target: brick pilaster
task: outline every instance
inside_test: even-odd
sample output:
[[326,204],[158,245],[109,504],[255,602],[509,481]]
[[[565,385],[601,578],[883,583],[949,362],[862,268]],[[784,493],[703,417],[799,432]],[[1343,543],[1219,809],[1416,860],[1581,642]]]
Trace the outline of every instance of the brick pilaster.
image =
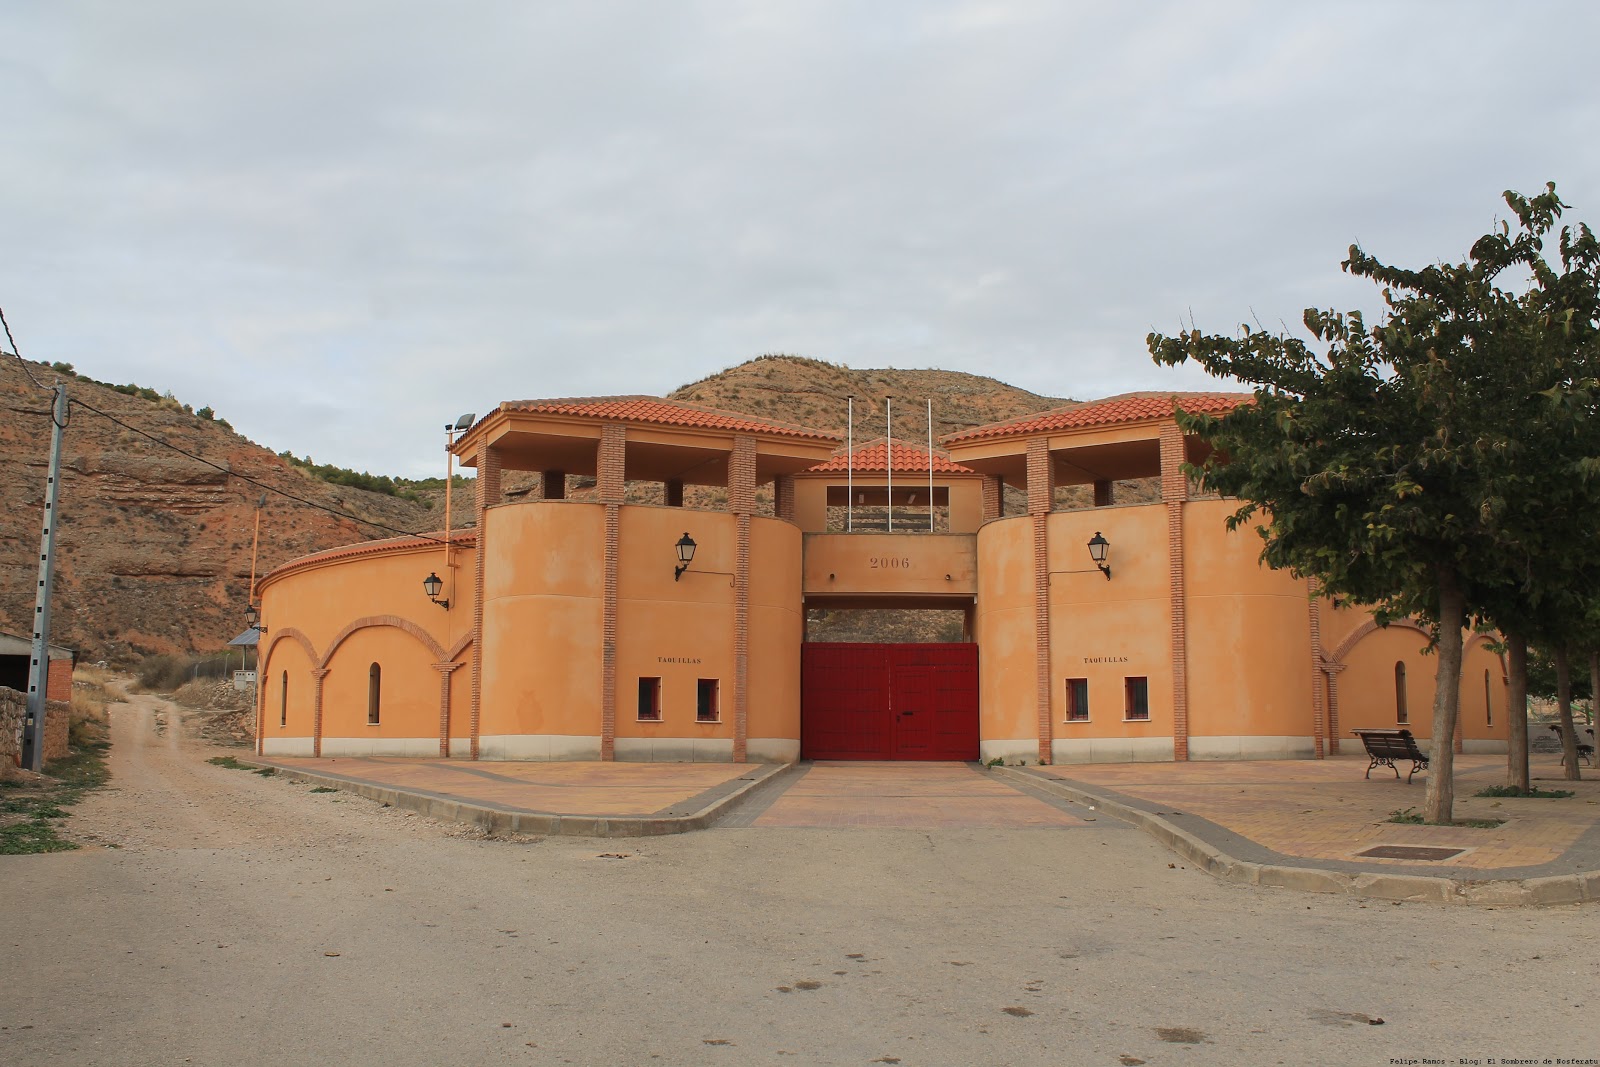
[[1321,635],[1321,599],[1318,595],[1319,583],[1315,577],[1307,579],[1308,603],[1311,653],[1312,706],[1314,734],[1314,754],[1317,759],[1325,759],[1325,741],[1327,734],[1326,712],[1322,669],[1325,657]]
[[985,476],[981,484],[982,494],[982,521],[989,521],[1001,517],[1003,501],[1003,479],[998,476]]
[[1184,435],[1174,421],[1161,426],[1160,445],[1161,493],[1167,512],[1168,537],[1169,607],[1173,704],[1174,756],[1177,761],[1188,761],[1190,721],[1187,676],[1187,626],[1184,549],[1184,506],[1188,496],[1188,479],[1182,468],[1185,457]]
[[792,475],[778,475],[774,482],[774,513],[776,518],[792,523],[796,521],[795,483]]
[[449,662],[445,663],[433,663],[432,667],[440,673],[440,713],[439,718],[440,758],[449,757],[449,742],[451,679],[452,672],[462,665],[459,663]]
[[1113,482],[1109,480],[1094,480],[1093,485],[1093,506],[1098,507],[1111,506],[1114,502]]
[[1041,766],[1052,763],[1053,722],[1051,716],[1051,655],[1048,553],[1048,520],[1053,500],[1052,472],[1048,440],[1039,436],[1029,440],[1027,456],[1027,485],[1028,507],[1033,526],[1036,652],[1036,694],[1038,757]]
[[257,755],[264,755],[264,736],[267,676],[261,657],[262,648],[258,637],[256,676],[257,674],[256,693],[256,734],[255,751]]
[[323,727],[324,684],[329,668],[312,668],[311,673],[314,680],[313,691],[313,757],[320,757]]
[[487,557],[486,510],[501,501],[501,457],[497,450],[485,446],[479,449],[476,485],[476,543],[474,551],[474,600],[472,624],[474,654],[470,679],[469,755],[472,760],[479,759],[482,701],[482,683],[484,668],[484,625],[486,562]]
[[626,428],[623,424],[609,423],[603,427],[598,453],[597,474],[598,498],[605,508],[604,581],[601,697],[601,759],[608,762],[615,759],[617,699],[616,686],[616,665],[619,601],[620,508],[625,495],[625,470]]
[[1340,755],[1340,723],[1337,680],[1338,674],[1344,670],[1347,665],[1340,663],[1324,663],[1323,672],[1326,678],[1327,696],[1328,732],[1329,736],[1328,749],[1331,755]]
[[737,541],[734,580],[734,721],[733,762],[744,763],[747,757],[749,694],[750,576],[752,519],[755,503],[756,471],[756,439],[745,434],[735,437],[734,448],[729,461],[729,501],[737,522]]
[[667,507],[682,507],[684,503],[684,483],[680,480],[669,480],[664,483],[664,502]]

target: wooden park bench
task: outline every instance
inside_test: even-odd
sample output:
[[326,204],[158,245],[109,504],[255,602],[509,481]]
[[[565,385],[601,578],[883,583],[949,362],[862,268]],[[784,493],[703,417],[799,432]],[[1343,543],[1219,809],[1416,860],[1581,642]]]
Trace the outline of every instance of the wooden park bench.
[[1351,732],[1360,737],[1371,761],[1366,773],[1368,780],[1373,767],[1388,766],[1399,776],[1396,760],[1404,759],[1412,761],[1412,767],[1406,778],[1407,785],[1418,770],[1428,770],[1429,757],[1418,748],[1411,732],[1406,729],[1356,729]]

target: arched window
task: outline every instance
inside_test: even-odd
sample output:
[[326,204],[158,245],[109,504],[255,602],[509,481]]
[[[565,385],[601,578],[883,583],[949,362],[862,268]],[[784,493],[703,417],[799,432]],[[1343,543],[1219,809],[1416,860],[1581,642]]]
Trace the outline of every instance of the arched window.
[[381,674],[381,666],[375,662],[369,667],[369,684],[367,721],[369,725],[375,725],[380,723]]
[[286,727],[287,723],[287,699],[288,677],[287,671],[282,671],[280,686],[280,727]]
[[1492,712],[1491,683],[1490,671],[1485,668],[1484,675],[1484,686],[1486,721],[1487,725],[1492,726],[1493,722]]
[[1397,661],[1394,672],[1395,678],[1396,722],[1400,725],[1405,725],[1409,723],[1406,688],[1406,669],[1403,661]]

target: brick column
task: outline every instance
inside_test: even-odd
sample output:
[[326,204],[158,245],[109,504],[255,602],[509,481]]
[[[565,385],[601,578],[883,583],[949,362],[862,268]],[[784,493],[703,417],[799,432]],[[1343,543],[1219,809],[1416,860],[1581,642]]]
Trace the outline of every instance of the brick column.
[[561,500],[566,498],[566,475],[564,471],[558,470],[549,470],[541,472],[541,494],[543,500]]
[[792,523],[796,522],[796,505],[794,480],[792,475],[778,475],[774,482],[774,513],[776,518]]
[[325,678],[330,670],[326,668],[312,668],[311,673],[314,680],[313,697],[313,757],[320,757],[321,753],[323,713],[323,695]]
[[1323,663],[1323,672],[1326,678],[1327,690],[1328,725],[1329,740],[1328,747],[1330,754],[1337,756],[1340,752],[1340,725],[1338,699],[1337,677],[1347,666],[1342,663]]
[[266,686],[267,675],[261,657],[261,649],[258,637],[257,657],[256,714],[256,736],[255,753],[259,755],[264,755],[264,737]]
[[1094,480],[1093,485],[1093,505],[1098,508],[1112,505],[1114,501],[1113,484],[1112,480]]
[[680,480],[669,480],[664,483],[664,502],[666,506],[682,508],[684,500],[684,483]]
[[447,663],[434,663],[430,666],[440,673],[440,716],[439,720],[440,758],[449,758],[449,741],[451,678],[452,672],[462,665],[459,663],[449,662]]
[[472,625],[474,654],[470,682],[469,755],[472,760],[479,759],[482,697],[482,681],[484,669],[484,616],[485,570],[487,555],[486,510],[501,501],[501,457],[497,450],[485,445],[479,449],[476,482],[476,545],[474,551],[474,603]]
[[1319,583],[1315,577],[1307,579],[1309,622],[1311,651],[1312,707],[1315,742],[1314,747],[1315,759],[1325,759],[1325,742],[1326,728],[1322,670],[1324,655],[1321,637],[1321,599],[1318,595]]
[[601,699],[601,760],[615,760],[617,698],[616,689],[616,656],[619,610],[619,586],[620,509],[625,495],[625,464],[626,426],[609,422],[603,427],[598,453],[597,494],[605,509],[604,573]]
[[1036,694],[1038,757],[1041,766],[1052,763],[1053,723],[1051,717],[1051,658],[1048,553],[1048,520],[1053,501],[1053,486],[1048,439],[1036,436],[1028,441],[1027,464],[1027,486],[1028,508],[1033,527],[1036,650]]
[[737,548],[734,579],[734,721],[733,762],[744,763],[747,757],[749,693],[748,676],[750,610],[750,573],[752,518],[756,480],[756,440],[746,434],[735,437],[734,448],[729,461],[729,502],[737,522]]
[[989,521],[1001,517],[1003,502],[1003,479],[999,476],[985,476],[981,484],[982,490],[982,521]]
[[1184,437],[1176,422],[1161,425],[1160,442],[1161,494],[1167,511],[1169,582],[1169,606],[1173,703],[1174,754],[1176,761],[1187,761],[1189,757],[1189,708],[1187,678],[1187,629],[1184,546],[1184,504],[1188,496],[1188,479],[1181,467],[1185,459]]

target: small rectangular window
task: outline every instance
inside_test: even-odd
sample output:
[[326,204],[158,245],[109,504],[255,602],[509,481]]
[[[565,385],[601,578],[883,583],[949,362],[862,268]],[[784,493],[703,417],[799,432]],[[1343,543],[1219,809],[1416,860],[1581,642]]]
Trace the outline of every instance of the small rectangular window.
[[288,679],[287,671],[284,671],[281,676],[280,695],[280,728],[287,727],[287,701]]
[[697,689],[696,721],[701,722],[720,722],[719,691],[719,679],[699,679]]
[[1066,722],[1081,722],[1089,720],[1088,680],[1081,678],[1068,678],[1066,682]]
[[642,721],[661,721],[660,686],[661,679],[657,677],[640,677],[638,687],[638,719]]
[[369,686],[367,724],[372,725],[379,725],[381,720],[381,666],[375,662],[369,667]]
[[1145,721],[1149,720],[1148,677],[1127,677],[1125,681],[1125,719],[1132,721]]

